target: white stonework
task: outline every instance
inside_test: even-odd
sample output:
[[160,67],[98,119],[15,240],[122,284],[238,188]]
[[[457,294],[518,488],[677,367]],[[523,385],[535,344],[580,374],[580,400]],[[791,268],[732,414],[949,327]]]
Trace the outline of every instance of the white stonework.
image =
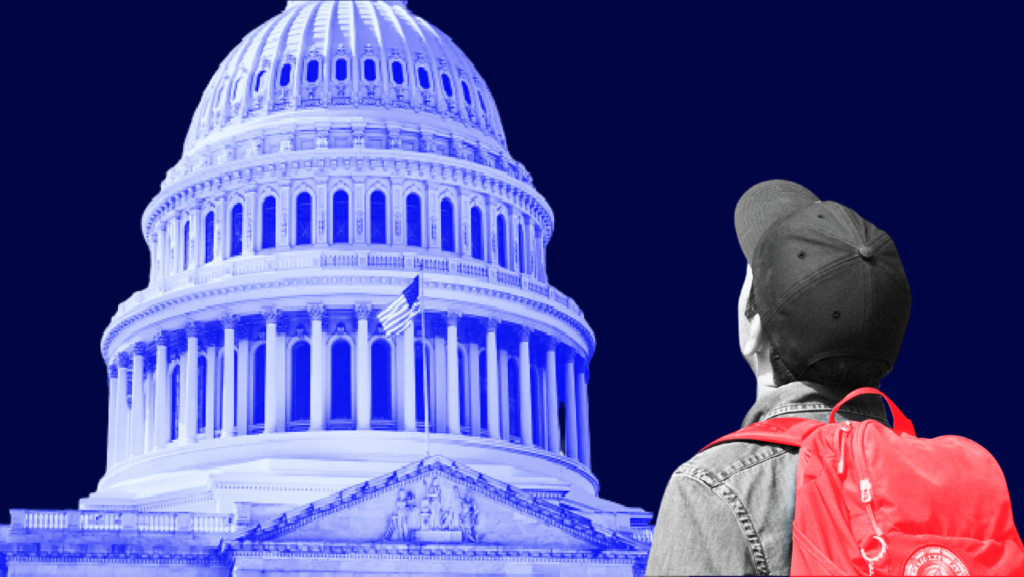
[[[97,574],[256,575],[298,572],[492,574],[554,571],[563,575],[642,575],[649,542],[649,513],[601,499],[590,465],[588,364],[595,347],[595,336],[574,301],[547,283],[544,249],[553,232],[554,215],[523,166],[510,157],[494,100],[471,62],[446,35],[410,12],[404,1],[320,1],[296,2],[243,39],[221,64],[203,95],[186,137],[183,154],[143,213],[143,232],[151,251],[150,284],[121,304],[100,341],[110,371],[107,473],[77,511],[12,511],[12,526],[0,528],[0,574]],[[376,315],[422,273],[425,315],[401,338],[384,338]],[[559,403],[568,411],[559,424]]]

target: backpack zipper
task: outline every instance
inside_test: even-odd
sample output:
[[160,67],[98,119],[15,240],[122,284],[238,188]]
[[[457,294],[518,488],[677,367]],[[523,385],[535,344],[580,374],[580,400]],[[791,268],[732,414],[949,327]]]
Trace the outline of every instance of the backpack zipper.
[[850,430],[852,425],[850,421],[846,421],[841,425],[839,434],[840,454],[837,470],[838,475],[844,473],[844,459],[845,447],[844,440],[845,436]]
[[[867,476],[866,465],[861,459],[866,453],[864,445],[864,439],[867,428],[866,424],[857,428],[851,441],[851,451],[853,455],[854,472],[860,479],[860,499],[864,506],[875,533],[874,537],[879,541],[882,547],[878,555],[870,558],[863,549],[859,550],[869,567],[869,575],[874,575],[874,565],[886,555],[887,545],[883,538],[883,534],[877,523],[871,507],[872,498],[872,486]],[[854,446],[859,447],[859,451],[855,450]]]

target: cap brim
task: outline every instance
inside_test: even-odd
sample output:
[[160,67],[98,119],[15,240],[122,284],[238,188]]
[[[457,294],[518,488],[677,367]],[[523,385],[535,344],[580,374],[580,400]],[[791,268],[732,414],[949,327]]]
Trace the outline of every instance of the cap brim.
[[778,220],[820,200],[819,198],[806,188],[794,182],[783,180],[769,180],[757,184],[746,191],[737,203],[735,214],[735,224],[738,240],[749,264],[752,260],[754,250],[766,229]]

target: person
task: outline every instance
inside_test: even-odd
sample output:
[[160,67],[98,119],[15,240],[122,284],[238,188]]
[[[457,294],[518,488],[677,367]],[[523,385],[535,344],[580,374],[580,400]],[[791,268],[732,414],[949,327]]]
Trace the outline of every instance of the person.
[[[910,315],[910,289],[892,238],[850,209],[835,202],[822,202],[809,190],[791,181],[773,180],[757,184],[743,194],[734,213],[737,235],[748,264],[738,304],[740,351],[755,375],[756,399],[741,425],[779,417],[800,417],[826,422],[833,407],[848,393],[863,386],[879,387],[879,380],[892,370]],[[788,574],[790,569],[798,448],[764,442],[738,441],[717,445],[697,454],[673,473],[660,504],[646,575],[739,574]],[[874,419],[889,427],[881,396],[864,394],[844,404],[837,413],[837,421]]]

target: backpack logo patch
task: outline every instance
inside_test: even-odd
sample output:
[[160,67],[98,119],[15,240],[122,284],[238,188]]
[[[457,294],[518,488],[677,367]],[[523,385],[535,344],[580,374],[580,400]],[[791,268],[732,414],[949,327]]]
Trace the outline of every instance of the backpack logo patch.
[[904,566],[904,575],[939,576],[966,576],[970,574],[963,562],[950,550],[937,546],[924,546],[913,552],[908,558]]

